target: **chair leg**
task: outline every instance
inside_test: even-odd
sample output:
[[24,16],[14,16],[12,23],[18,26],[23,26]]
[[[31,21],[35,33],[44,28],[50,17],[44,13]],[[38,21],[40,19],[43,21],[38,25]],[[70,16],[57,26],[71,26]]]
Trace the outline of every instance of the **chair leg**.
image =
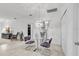
[[51,55],[51,49],[49,48],[43,48],[41,52],[42,55],[49,56]]

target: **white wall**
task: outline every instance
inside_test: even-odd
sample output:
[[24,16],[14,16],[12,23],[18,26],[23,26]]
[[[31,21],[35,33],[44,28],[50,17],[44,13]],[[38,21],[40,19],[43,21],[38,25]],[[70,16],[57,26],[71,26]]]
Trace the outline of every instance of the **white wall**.
[[74,16],[73,9],[74,4],[69,4],[65,6],[67,7],[65,8],[68,8],[67,12],[62,21],[62,46],[65,53],[65,55],[70,56],[68,55],[73,55],[74,54],[73,51],[74,51],[73,48],[74,43],[73,42],[73,19],[74,21],[73,16],[74,18],[73,14]]

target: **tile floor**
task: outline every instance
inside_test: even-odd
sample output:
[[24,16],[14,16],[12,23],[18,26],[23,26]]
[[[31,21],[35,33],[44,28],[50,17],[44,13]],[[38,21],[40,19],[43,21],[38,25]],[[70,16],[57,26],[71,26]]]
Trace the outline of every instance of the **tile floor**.
[[0,39],[0,56],[64,56],[64,54],[61,47],[58,45],[53,44],[51,47],[52,48],[47,49],[43,48],[39,49],[38,50],[34,52],[33,50],[35,49],[35,45],[34,45],[30,47],[26,48],[27,45],[25,45],[25,42],[21,41],[14,41],[16,40],[12,41],[8,39]]

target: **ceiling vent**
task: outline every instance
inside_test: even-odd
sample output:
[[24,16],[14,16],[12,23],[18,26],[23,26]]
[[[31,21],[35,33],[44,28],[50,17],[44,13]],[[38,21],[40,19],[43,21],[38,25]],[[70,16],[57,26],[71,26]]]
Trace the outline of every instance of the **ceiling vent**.
[[56,12],[57,10],[57,8],[53,8],[55,9],[51,9],[47,10],[47,13]]

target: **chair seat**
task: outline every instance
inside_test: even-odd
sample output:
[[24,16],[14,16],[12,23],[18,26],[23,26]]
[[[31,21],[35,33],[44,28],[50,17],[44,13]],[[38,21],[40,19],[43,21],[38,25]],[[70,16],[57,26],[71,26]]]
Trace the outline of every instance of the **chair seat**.
[[51,45],[47,42],[45,42],[40,45],[46,48],[49,48],[50,46]]
[[17,36],[16,35],[12,35],[12,39],[17,39]]
[[29,41],[24,44],[31,44],[35,42],[36,41]]
[[24,37],[25,41],[27,41],[31,39],[31,37]]
[[44,42],[40,44],[42,45],[40,46],[47,48],[49,48],[52,40],[52,38],[48,39]]

